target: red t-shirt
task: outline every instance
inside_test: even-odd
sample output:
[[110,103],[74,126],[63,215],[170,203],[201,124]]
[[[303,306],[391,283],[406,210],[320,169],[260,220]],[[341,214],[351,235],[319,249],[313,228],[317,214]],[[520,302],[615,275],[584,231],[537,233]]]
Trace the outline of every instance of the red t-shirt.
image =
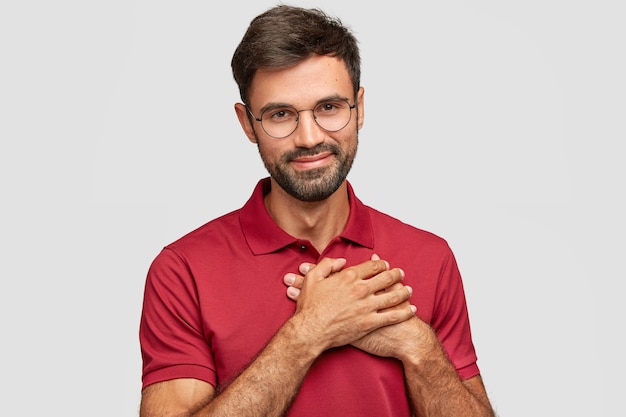
[[[309,242],[292,237],[275,224],[265,209],[262,196],[269,191],[270,183],[267,178],[259,182],[248,202],[240,209],[213,220],[164,248],[152,263],[147,276],[140,330],[140,338],[143,361],[143,386],[176,378],[197,378],[215,386],[232,380],[251,361],[295,310],[295,303],[286,297],[283,276],[289,272],[296,272],[301,262],[318,262],[324,257],[344,257],[350,266],[368,260],[374,252],[406,273],[403,283],[413,288],[412,303],[416,305],[418,316],[433,327],[462,380],[479,374],[472,341],[462,282],[453,254],[445,241],[435,235],[413,227],[364,205],[358,200],[349,184],[350,215],[344,232],[330,243],[321,255]],[[288,416],[395,416],[411,416],[405,389],[401,364],[397,359],[377,357],[347,346],[329,350],[319,357],[307,375],[289,412]]]

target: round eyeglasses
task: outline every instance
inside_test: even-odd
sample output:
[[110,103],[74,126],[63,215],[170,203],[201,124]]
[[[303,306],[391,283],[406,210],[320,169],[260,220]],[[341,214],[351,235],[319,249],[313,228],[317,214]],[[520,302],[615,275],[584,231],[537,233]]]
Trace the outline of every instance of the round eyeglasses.
[[263,111],[258,119],[246,105],[246,109],[253,118],[260,123],[266,134],[277,139],[284,138],[292,134],[298,127],[301,112],[306,111],[312,111],[313,118],[319,127],[329,132],[335,132],[340,130],[347,126],[351,119],[351,110],[355,108],[356,104],[350,105],[347,99],[332,99],[320,102],[312,109],[296,110],[292,105],[283,105],[271,106],[263,110]]

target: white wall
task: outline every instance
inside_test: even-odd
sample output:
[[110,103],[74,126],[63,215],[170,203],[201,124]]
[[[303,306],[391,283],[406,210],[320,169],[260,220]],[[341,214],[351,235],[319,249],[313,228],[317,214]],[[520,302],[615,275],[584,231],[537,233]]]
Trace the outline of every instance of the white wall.
[[[463,271],[481,369],[490,395],[501,416],[618,416],[623,391],[624,313],[620,283],[624,278],[624,166],[625,112],[624,11],[620,1],[537,1],[359,2],[299,1],[304,6],[320,6],[352,26],[361,42],[367,111],[359,155],[350,179],[364,202],[448,239]],[[231,106],[239,99],[229,66],[231,54],[251,18],[271,5],[272,1],[63,1],[5,1],[0,7],[0,316],[0,360],[4,384],[0,415],[137,416],[141,366],[137,334],[144,279],[149,263],[162,246],[212,218],[243,205],[258,178],[265,175],[256,150],[242,135]]]

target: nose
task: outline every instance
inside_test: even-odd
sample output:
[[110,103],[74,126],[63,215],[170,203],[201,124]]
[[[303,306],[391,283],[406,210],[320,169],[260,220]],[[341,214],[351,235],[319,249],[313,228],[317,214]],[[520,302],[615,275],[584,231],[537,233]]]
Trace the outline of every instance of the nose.
[[299,147],[307,148],[311,148],[324,141],[325,135],[323,129],[319,126],[315,120],[313,110],[301,110],[298,116],[299,118],[298,125],[293,135],[294,144]]

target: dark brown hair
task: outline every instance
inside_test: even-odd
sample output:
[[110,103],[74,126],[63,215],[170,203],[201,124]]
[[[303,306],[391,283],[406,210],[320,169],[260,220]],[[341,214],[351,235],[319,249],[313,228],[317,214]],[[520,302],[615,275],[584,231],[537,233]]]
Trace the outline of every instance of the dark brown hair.
[[280,5],[270,9],[253,19],[234,53],[231,63],[233,75],[238,85],[242,101],[247,104],[249,88],[256,71],[260,69],[280,69],[292,67],[313,54],[339,57],[346,65],[356,94],[360,85],[360,58],[357,40],[349,29],[337,18],[330,17],[319,9],[307,9],[284,5]]

